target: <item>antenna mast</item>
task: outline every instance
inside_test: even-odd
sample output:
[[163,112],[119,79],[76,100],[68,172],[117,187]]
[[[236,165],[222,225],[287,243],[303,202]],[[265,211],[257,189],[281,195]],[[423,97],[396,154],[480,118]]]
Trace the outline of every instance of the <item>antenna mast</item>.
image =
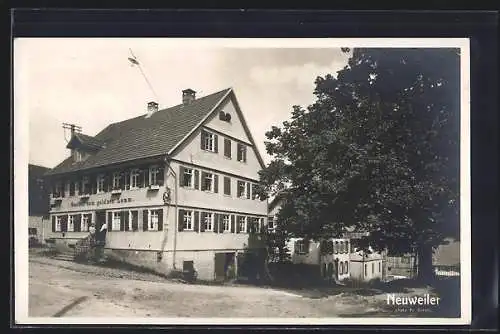
[[81,133],[82,131],[82,127],[74,124],[67,123],[63,123],[62,128],[63,126],[64,132],[64,138],[67,143],[70,141],[66,138],[66,131],[64,130],[70,130],[70,135],[72,136],[75,132],[77,133]]
[[132,67],[136,65],[139,69],[141,73],[141,74],[145,80],[151,91],[155,97],[157,103],[159,104],[160,102],[156,93],[154,89],[144,72],[137,58],[134,54],[131,48],[129,48],[130,53],[131,55],[132,56],[127,59],[130,61]]

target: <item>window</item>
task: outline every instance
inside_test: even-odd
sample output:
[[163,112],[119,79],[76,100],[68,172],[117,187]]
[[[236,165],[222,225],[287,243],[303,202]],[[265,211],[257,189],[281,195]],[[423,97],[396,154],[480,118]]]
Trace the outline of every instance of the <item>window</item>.
[[223,231],[225,232],[229,232],[231,227],[230,226],[230,215],[225,214],[224,216],[223,214]]
[[252,196],[251,196],[253,200],[259,199],[257,192],[257,184],[252,184],[251,187]]
[[244,162],[246,162],[247,161],[246,156],[247,149],[246,145],[239,143],[237,145],[237,161]]
[[246,182],[242,181],[237,181],[238,188],[238,197],[242,198],[246,198],[247,196],[247,191]]
[[302,239],[295,242],[295,249],[297,254],[307,254],[309,251],[308,243],[304,240]]
[[347,274],[349,273],[348,268],[349,268],[348,265],[348,261],[345,261],[344,266],[344,270],[346,275]]
[[75,194],[75,183],[70,181],[69,184],[69,194],[70,196],[74,196]]
[[335,241],[334,252],[336,254],[338,254],[339,250],[339,242],[337,241]]
[[73,215],[69,215],[68,218],[68,224],[67,231],[72,231],[70,232],[74,231],[74,217]]
[[193,230],[193,219],[194,221],[193,215],[193,211],[184,211],[183,221],[184,227],[183,229],[186,230]]
[[239,232],[246,233],[247,231],[247,217],[245,216],[239,216],[238,218],[238,222]]
[[184,173],[183,171],[182,179],[183,181],[182,186],[192,188],[194,187],[194,176],[193,169],[188,168],[184,168]]
[[214,214],[212,213],[205,213],[204,218],[204,223],[203,221],[205,231],[213,231],[214,219]]
[[152,166],[149,170],[149,184],[152,185],[156,185],[158,184],[158,180],[159,170],[157,166]]
[[75,149],[73,152],[74,161],[77,162],[79,162],[83,160],[83,156],[81,151],[80,153],[80,151]]
[[374,267],[375,269],[375,265],[373,262],[371,268],[372,266],[372,273],[373,275],[375,271]]
[[28,229],[29,235],[36,235],[37,233],[37,228],[30,228]]
[[138,169],[133,169],[130,174],[130,189],[135,189],[139,187],[139,176],[140,174]]
[[54,197],[58,198],[59,197],[63,197],[63,183],[60,181],[58,181],[55,186],[55,188]]
[[123,172],[123,181],[124,187],[123,185],[124,190],[129,190],[130,188],[130,173],[128,172]]
[[81,231],[84,232],[88,231],[89,229],[89,223],[90,219],[89,214],[82,214],[81,223]]
[[121,227],[121,213],[119,212],[113,212],[112,219],[112,230],[119,231],[120,231]]
[[81,189],[83,194],[88,194],[90,191],[89,182],[89,178],[88,176],[84,176],[82,179],[82,187]]
[[343,262],[340,262],[339,265],[339,275],[343,275],[344,273],[344,266]]
[[97,178],[97,193],[101,193],[104,192],[104,175],[100,174]]
[[227,195],[231,195],[231,181],[230,177],[224,177],[224,194]]
[[158,210],[151,210],[150,209],[149,214],[148,230],[152,231],[156,231],[158,230],[159,214]]
[[230,159],[231,159],[231,140],[227,138],[225,138],[224,141],[224,156]]
[[62,229],[62,217],[60,216],[56,216],[56,220],[55,229],[56,232],[60,232]]
[[120,189],[121,185],[121,174],[120,172],[117,172],[113,173],[112,189],[115,190]]
[[214,174],[210,173],[202,172],[202,190],[209,191],[214,191]]
[[73,185],[74,189],[74,195],[79,195],[79,183],[78,181],[74,181]]
[[206,131],[202,131],[202,148],[207,151],[214,152],[216,152],[215,145],[216,147],[215,141],[216,143],[216,135],[212,133],[210,133]]
[[268,229],[273,230],[275,226],[274,225],[274,219],[273,217],[269,217],[268,220]]
[[342,241],[340,241],[339,248],[339,252],[340,254],[344,253],[344,242]]

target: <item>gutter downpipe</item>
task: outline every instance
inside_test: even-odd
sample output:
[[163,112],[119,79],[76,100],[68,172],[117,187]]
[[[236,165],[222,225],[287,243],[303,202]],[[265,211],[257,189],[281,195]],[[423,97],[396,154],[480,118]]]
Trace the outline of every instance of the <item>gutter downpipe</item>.
[[175,207],[174,214],[175,218],[174,229],[174,233],[173,252],[172,261],[173,269],[176,269],[176,247],[177,241],[178,223],[179,225],[178,218],[178,186],[177,175],[175,171],[173,169],[170,164],[170,161],[168,161],[168,156],[166,156],[166,159],[168,163],[168,168],[172,174],[174,178],[175,185],[174,202],[174,209]]

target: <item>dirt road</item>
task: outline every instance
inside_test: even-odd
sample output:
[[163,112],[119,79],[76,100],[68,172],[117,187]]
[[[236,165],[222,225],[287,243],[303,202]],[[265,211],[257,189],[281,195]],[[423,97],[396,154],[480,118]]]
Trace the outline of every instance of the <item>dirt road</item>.
[[313,298],[280,290],[241,286],[212,286],[194,285],[172,282],[153,275],[129,272],[122,270],[90,266],[44,258],[30,259],[29,300],[29,316],[34,317],[40,316],[87,317],[293,317],[332,317],[381,313],[385,303],[385,295],[361,296],[342,292],[338,294]]

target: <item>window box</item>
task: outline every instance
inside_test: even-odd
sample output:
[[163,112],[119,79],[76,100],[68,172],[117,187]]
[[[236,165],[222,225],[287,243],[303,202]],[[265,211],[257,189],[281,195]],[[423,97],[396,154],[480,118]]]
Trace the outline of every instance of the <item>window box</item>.
[[119,194],[121,194],[122,190],[123,189],[117,188],[116,189],[112,189],[111,192],[112,195]]
[[148,190],[150,190],[155,191],[160,189],[160,185],[156,184],[153,184],[148,186]]

